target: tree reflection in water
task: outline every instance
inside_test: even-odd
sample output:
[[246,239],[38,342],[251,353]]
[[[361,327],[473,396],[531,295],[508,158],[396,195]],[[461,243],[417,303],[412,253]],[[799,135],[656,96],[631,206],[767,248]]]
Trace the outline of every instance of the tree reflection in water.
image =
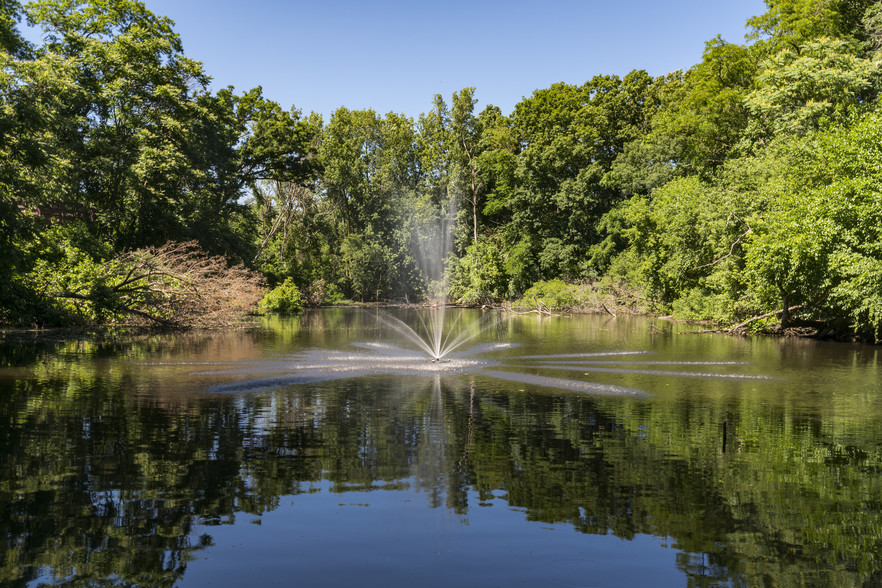
[[[175,585],[183,580],[191,557],[211,547],[213,526],[231,524],[244,515],[271,515],[286,498],[309,492],[398,491],[409,487],[425,494],[429,506],[449,509],[467,521],[475,504],[501,504],[524,511],[525,519],[567,525],[582,532],[630,539],[643,535],[662,537],[678,551],[677,565],[693,584],[859,585],[880,580],[882,461],[879,400],[868,391],[878,384],[875,358],[826,375],[816,382],[653,375],[667,369],[707,374],[708,364],[681,370],[667,356],[581,357],[581,369],[628,369],[628,373],[598,372],[598,378],[622,378],[626,388],[653,387],[651,397],[587,395],[548,387],[526,377],[551,378],[573,366],[572,357],[533,357],[504,350],[483,351],[486,364],[442,373],[381,369],[233,394],[204,393],[206,386],[240,384],[258,377],[266,350],[274,347],[274,336],[244,333],[226,337],[142,341],[125,348],[78,343],[57,345],[29,359],[20,348],[14,367],[0,369],[0,524],[5,532],[3,583]],[[800,373],[819,360],[804,349],[787,368]],[[213,357],[230,369],[255,369],[255,373],[205,374]],[[723,375],[745,370],[742,355],[718,368]],[[333,343],[338,350],[357,338],[350,332]],[[372,358],[374,349],[354,348]],[[522,377],[497,378],[495,371]]]

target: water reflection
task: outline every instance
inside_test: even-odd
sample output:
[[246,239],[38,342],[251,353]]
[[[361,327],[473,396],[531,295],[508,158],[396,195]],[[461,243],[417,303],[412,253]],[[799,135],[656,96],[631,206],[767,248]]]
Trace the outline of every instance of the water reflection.
[[[756,380],[771,379],[767,376],[741,373],[694,371],[696,365],[706,369],[748,365],[738,361],[624,361],[611,358],[652,356],[652,352],[645,350],[609,350],[579,353],[533,355],[505,353],[520,347],[520,343],[505,340],[479,343],[461,350],[462,345],[475,339],[494,323],[492,315],[456,310],[455,315],[430,309],[427,318],[416,312],[414,330],[401,319],[383,311],[375,315],[376,325],[366,333],[382,339],[378,341],[349,341],[346,350],[323,346],[309,348],[298,353],[267,360],[239,362],[219,366],[213,370],[194,372],[198,376],[228,376],[224,382],[206,385],[206,389],[214,393],[257,392],[279,387],[378,374],[411,375],[478,373],[486,377],[539,386],[604,395],[648,396],[643,390],[614,384],[594,382],[592,378],[574,378],[559,372],[583,372],[584,377],[599,374],[615,374]],[[399,347],[398,342],[414,345],[415,349]],[[549,377],[538,371],[558,371]],[[659,366],[667,369],[649,369],[645,366]],[[418,334],[425,330],[425,341]],[[605,364],[624,367],[600,367]]]
[[[648,354],[588,358],[591,347],[625,351],[644,350],[646,334],[607,333],[589,339],[585,322],[516,323],[502,327],[517,349],[480,348],[487,365],[441,373],[415,373],[388,369],[236,394],[207,392],[217,379],[253,381],[264,367],[297,349],[305,366],[318,342],[347,354],[374,354],[374,348],[350,346],[364,339],[366,326],[331,315],[318,331],[315,317],[281,331],[141,341],[109,348],[79,343],[34,356],[0,372],[0,524],[5,532],[3,583],[175,585],[199,581],[187,574],[234,536],[249,538],[251,550],[224,550],[226,562],[256,574],[251,558],[263,547],[292,541],[290,532],[272,523],[291,512],[313,544],[329,546],[338,566],[402,549],[413,558],[408,574],[431,586],[459,580],[466,560],[478,577],[509,585],[494,548],[520,554],[537,527],[577,529],[581,534],[551,532],[558,549],[603,549],[588,537],[617,537],[632,547],[619,558],[549,566],[546,580],[583,582],[585,577],[612,578],[626,570],[645,537],[659,537],[674,553],[679,585],[858,585],[880,581],[882,545],[882,456],[877,364],[867,349],[705,338],[700,351],[693,337],[667,337]],[[464,530],[496,571],[475,568],[479,560],[407,551],[417,534],[370,535],[375,541],[346,543],[340,535],[364,536],[370,516],[341,516],[356,507],[392,520],[424,507],[457,515],[457,526],[431,530],[465,541]],[[633,373],[599,372],[594,385],[635,386],[651,397],[586,395],[548,387],[544,361],[571,361],[576,351],[584,361],[635,361]],[[665,365],[676,371],[690,357],[724,373],[775,376],[773,380],[662,376],[645,372]],[[492,372],[535,354],[529,370],[509,368],[502,380]],[[311,569],[303,557],[287,576]],[[529,332],[541,327],[544,335],[538,345]],[[492,534],[505,521],[505,534]]]

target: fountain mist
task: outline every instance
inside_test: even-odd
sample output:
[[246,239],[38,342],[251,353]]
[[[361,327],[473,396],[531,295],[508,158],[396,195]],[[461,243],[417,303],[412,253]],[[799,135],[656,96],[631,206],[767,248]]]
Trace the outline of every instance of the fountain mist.
[[382,322],[396,331],[428,354],[432,361],[440,361],[449,353],[475,337],[485,328],[484,321],[460,329],[460,314],[451,326],[445,323],[448,284],[446,263],[453,251],[453,229],[456,213],[455,198],[450,198],[446,213],[441,209],[438,216],[415,224],[414,233],[414,254],[426,282],[428,297],[432,304],[428,318],[422,313],[417,313],[419,324],[416,330],[398,318],[385,314],[381,318]]
[[462,314],[458,314],[452,325],[445,325],[445,305],[430,309],[428,321],[421,312],[417,314],[420,325],[420,333],[401,320],[388,314],[380,315],[380,320],[385,324],[425,351],[433,361],[441,361],[450,353],[476,337],[489,325],[487,318],[471,323],[467,326],[461,327]]

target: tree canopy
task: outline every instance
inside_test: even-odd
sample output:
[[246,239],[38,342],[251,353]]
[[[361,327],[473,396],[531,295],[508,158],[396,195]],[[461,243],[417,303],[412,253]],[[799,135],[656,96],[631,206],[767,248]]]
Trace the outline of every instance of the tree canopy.
[[[0,237],[0,321],[12,324],[52,324],[79,320],[48,294],[46,271],[60,277],[130,256],[133,250],[194,241],[206,252],[250,265],[272,285],[291,284],[309,305],[340,299],[414,301],[441,294],[469,303],[519,298],[535,284],[613,279],[641,292],[657,310],[683,317],[735,322],[766,314],[785,325],[810,325],[824,333],[882,339],[879,305],[878,161],[873,141],[879,125],[880,58],[882,10],[870,0],[766,0],[767,11],[748,20],[749,33],[744,44],[711,38],[694,67],[654,78],[642,70],[538,88],[507,114],[491,105],[478,109],[479,90],[472,87],[432,99],[419,117],[341,107],[327,119],[266,98],[260,88],[211,90],[202,63],[185,54],[172,22],[136,0],[1,0],[0,5]],[[17,30],[22,19],[43,30],[43,42],[31,46]]]

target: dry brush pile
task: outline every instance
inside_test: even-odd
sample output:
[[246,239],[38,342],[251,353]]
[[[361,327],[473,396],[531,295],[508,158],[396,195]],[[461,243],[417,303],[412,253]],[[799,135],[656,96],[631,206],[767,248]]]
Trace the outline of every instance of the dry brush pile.
[[92,266],[90,279],[77,284],[67,281],[64,288],[48,292],[49,297],[61,301],[80,315],[95,322],[160,326],[171,328],[218,328],[237,323],[254,310],[264,291],[264,280],[259,274],[241,265],[230,265],[224,256],[209,256],[194,242],[171,242],[159,247],[149,247],[125,253],[117,258]]

